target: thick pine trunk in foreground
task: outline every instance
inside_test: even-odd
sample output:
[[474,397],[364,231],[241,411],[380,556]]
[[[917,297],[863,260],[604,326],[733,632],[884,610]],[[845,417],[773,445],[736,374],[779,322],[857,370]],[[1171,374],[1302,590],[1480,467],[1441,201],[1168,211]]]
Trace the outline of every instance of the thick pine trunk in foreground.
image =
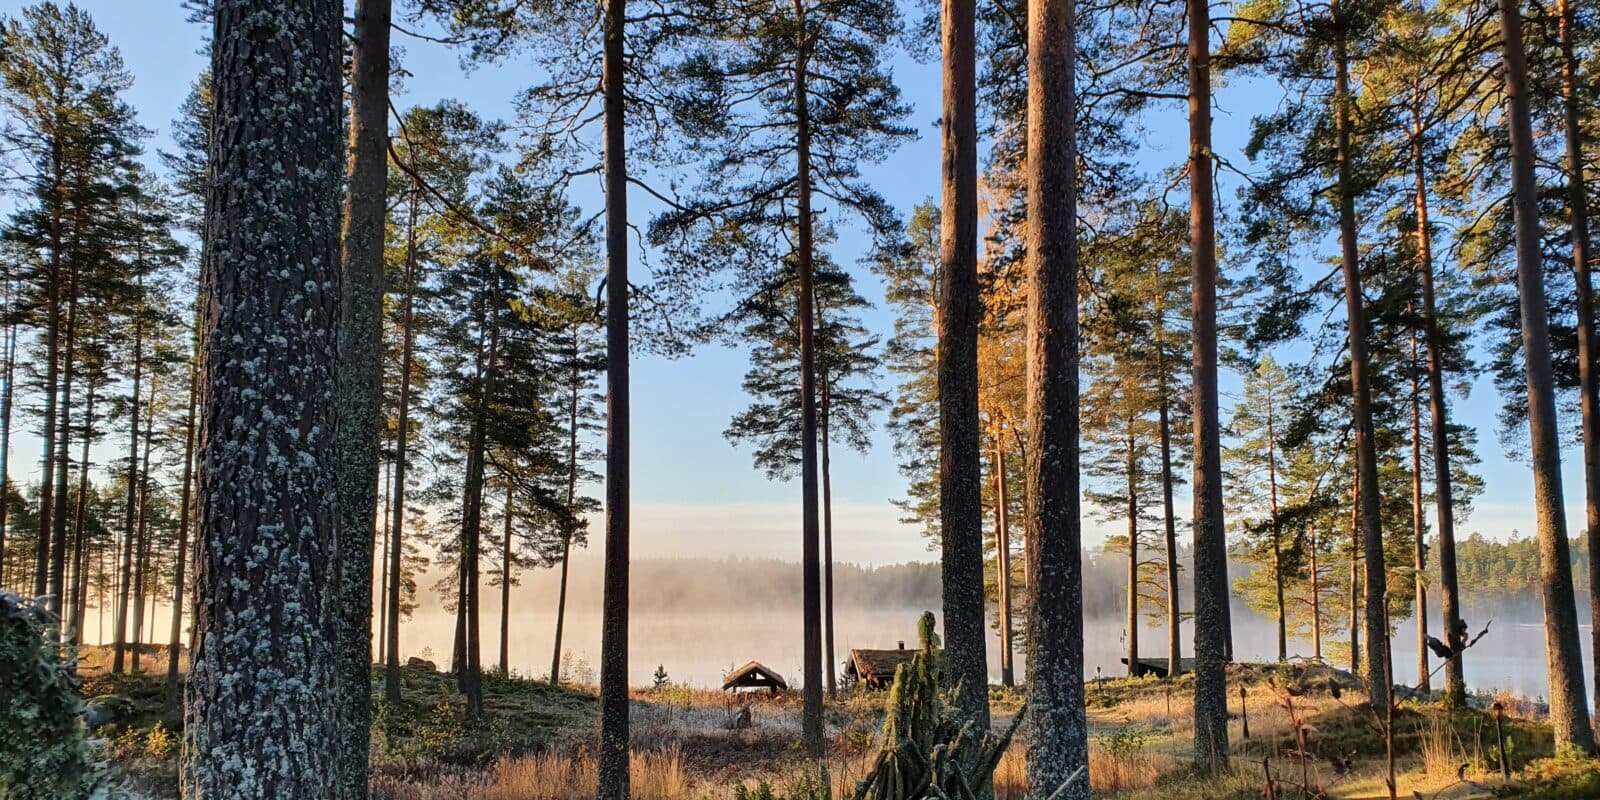
[[202,407],[198,470],[197,641],[189,675],[182,784],[185,798],[286,797],[308,800],[339,797],[339,759],[329,744],[338,733],[337,666],[326,635],[337,574],[332,565],[338,459],[336,452],[340,201],[342,166],[341,5],[333,0],[219,0],[214,4],[213,69],[216,110],[206,209],[206,255],[201,288]]
[[339,507],[334,546],[338,567],[335,608],[330,635],[336,647],[343,713],[336,745],[342,764],[340,794],[349,800],[367,797],[371,706],[373,533],[377,506],[379,440],[382,423],[382,321],[388,151],[390,0],[357,0],[354,9],[346,195],[341,243],[341,261],[339,353],[338,486]]
[[1188,167],[1190,181],[1194,456],[1193,479],[1194,514],[1193,523],[1195,653],[1194,761],[1201,769],[1218,773],[1228,766],[1227,703],[1224,664],[1231,654],[1229,626],[1226,543],[1222,489],[1220,422],[1217,374],[1217,276],[1211,136],[1210,15],[1206,2],[1189,3],[1187,64],[1190,144]]
[[[1350,116],[1352,100],[1349,84],[1349,58],[1344,34],[1339,34],[1334,47],[1337,186],[1342,270],[1345,290],[1358,484],[1357,500],[1363,553],[1368,577],[1365,587],[1366,680],[1375,696],[1388,684],[1386,575],[1377,473],[1377,457],[1372,410],[1371,374],[1358,248]],[[1351,24],[1336,2],[1332,8],[1336,26]]]
[[1585,687],[1561,484],[1560,446],[1544,284],[1534,165],[1534,149],[1521,17],[1515,0],[1499,0],[1507,108],[1506,113],[1512,162],[1512,197],[1524,359],[1528,388],[1528,414],[1535,509],[1541,560],[1541,586],[1544,604],[1551,723],[1558,749],[1568,747],[1590,754],[1595,750]]
[[598,795],[601,800],[627,800],[629,789],[628,669],[630,513],[630,436],[627,189],[625,121],[625,40],[626,0],[605,0],[603,22],[604,47],[602,73],[606,210],[606,272],[607,430],[605,486],[606,524],[602,621]]
[[963,688],[957,700],[962,716],[986,726],[989,719],[983,563],[981,448],[978,402],[978,341],[980,309],[977,269],[978,242],[975,59],[975,0],[943,0],[941,23],[943,70],[941,241],[941,260],[936,362],[939,403],[940,540],[947,684]]
[[1089,763],[1088,733],[1084,702],[1079,444],[1076,122],[1074,0],[1028,0],[1028,37],[1026,274],[1031,288],[1028,299],[1026,408],[1030,447],[1025,454],[1027,574],[1032,596],[1027,613],[1027,682],[1030,688],[1030,730],[1027,737],[1028,800],[1087,800],[1091,793],[1086,773],[1063,789],[1068,778]]

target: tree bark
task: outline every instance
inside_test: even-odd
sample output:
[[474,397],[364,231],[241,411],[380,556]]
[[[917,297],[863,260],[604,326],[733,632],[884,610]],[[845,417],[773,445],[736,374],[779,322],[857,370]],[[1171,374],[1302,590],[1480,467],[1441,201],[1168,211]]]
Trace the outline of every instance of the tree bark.
[[808,90],[808,62],[812,44],[808,35],[805,0],[794,0],[793,7],[798,35],[793,92],[796,140],[798,307],[802,441],[802,542],[804,621],[804,647],[802,737],[807,757],[819,763],[825,757],[822,664],[818,431],[816,396],[814,257],[811,172],[811,131]]
[[1465,705],[1466,699],[1463,665],[1460,605],[1455,549],[1453,485],[1449,447],[1449,420],[1444,389],[1443,328],[1439,318],[1435,290],[1423,141],[1423,126],[1420,109],[1413,105],[1413,159],[1415,177],[1415,210],[1417,221],[1417,249],[1421,292],[1424,306],[1427,358],[1427,373],[1441,590],[1441,612],[1446,641],[1454,653],[1445,666],[1446,702],[1453,706]]
[[1128,419],[1128,433],[1125,438],[1126,470],[1126,502],[1128,554],[1126,616],[1127,669],[1129,677],[1137,677],[1139,673],[1138,665],[1139,651],[1138,589],[1139,577],[1138,517],[1137,470],[1136,455],[1132,424],[1134,420]]
[[820,371],[821,384],[820,401],[820,426],[819,437],[821,469],[823,547],[822,563],[824,643],[824,670],[828,699],[833,700],[837,695],[834,644],[833,569],[833,543],[830,440],[830,383],[826,368]]
[[1190,144],[1189,157],[1193,338],[1194,520],[1193,524],[1194,560],[1195,684],[1194,757],[1197,767],[1216,774],[1228,766],[1227,705],[1224,663],[1231,655],[1229,602],[1221,462],[1221,447],[1217,368],[1217,276],[1211,126],[1210,23],[1209,5],[1203,1],[1189,3],[1187,64]]
[[181,702],[181,686],[179,680],[179,651],[181,643],[183,608],[185,604],[185,574],[188,557],[192,502],[194,453],[199,372],[195,365],[191,365],[190,384],[185,426],[184,457],[181,480],[178,537],[173,582],[172,609],[166,682],[166,705],[169,710],[177,709]]
[[1156,312],[1154,336],[1156,345],[1159,400],[1158,418],[1164,531],[1165,535],[1168,651],[1168,676],[1175,677],[1181,674],[1181,604],[1175,510],[1173,496],[1173,465],[1168,374],[1165,362],[1164,290],[1159,269],[1157,267],[1155,301]]
[[[59,406],[60,420],[57,436],[55,461],[53,467],[55,488],[53,494],[54,507],[51,516],[48,590],[49,594],[48,607],[55,616],[51,626],[52,636],[59,642],[62,633],[61,624],[65,595],[65,578],[68,514],[72,402],[77,354],[77,328],[79,305],[79,282],[76,268],[74,268],[69,286],[69,298],[65,340],[62,356],[63,364]],[[44,480],[52,480],[47,473]]]
[[1576,614],[1560,472],[1560,446],[1550,348],[1534,167],[1534,150],[1521,19],[1516,0],[1499,0],[1509,140],[1511,149],[1512,193],[1524,358],[1528,389],[1528,414],[1535,508],[1541,559],[1541,586],[1545,608],[1550,718],[1558,749],[1569,748],[1592,754],[1596,745],[1590,724]]
[[202,363],[198,498],[197,639],[188,682],[182,787],[185,798],[280,797],[314,800],[336,797],[337,754],[325,745],[338,735],[337,663],[325,634],[337,598],[333,543],[338,510],[336,430],[338,402],[339,254],[342,107],[341,4],[332,0],[218,0],[214,5],[212,68],[216,112],[206,204],[206,263],[202,271]]
[[510,591],[513,579],[514,555],[512,544],[512,519],[514,499],[511,485],[508,481],[504,503],[504,518],[502,548],[502,574],[499,643],[499,669],[502,676],[509,676],[509,635]]
[[62,618],[66,623],[65,643],[74,647],[81,645],[85,582],[84,575],[87,548],[85,524],[89,489],[90,447],[93,437],[94,414],[98,385],[92,372],[87,382],[83,427],[80,444],[79,479],[74,507],[71,570],[67,580],[71,593],[62,610]]
[[1013,572],[1011,563],[1008,485],[1003,431],[998,424],[994,442],[993,465],[996,487],[996,531],[998,611],[1000,631],[1001,663],[1001,684],[1006,687],[1015,687],[1013,644],[1014,640],[1013,624],[1012,583]]
[[1411,388],[1410,406],[1411,416],[1412,503],[1413,552],[1414,556],[1415,613],[1417,620],[1417,645],[1418,687],[1423,692],[1431,692],[1431,682],[1427,644],[1428,632],[1428,618],[1425,532],[1422,479],[1421,402],[1421,390],[1418,375],[1420,365],[1418,339],[1415,329],[1410,334]]
[[0,585],[10,585],[4,572],[6,543],[8,528],[8,516],[12,486],[9,477],[9,459],[14,390],[16,338],[16,323],[10,320],[12,309],[8,290],[6,309],[5,357],[4,368],[4,393],[0,397]]
[[357,0],[354,7],[346,193],[343,214],[339,324],[338,512],[334,546],[337,568],[337,599],[330,635],[337,648],[340,695],[347,712],[339,717],[337,793],[346,800],[364,800],[368,792],[372,650],[372,555],[376,512],[379,446],[382,424],[382,329],[387,183],[391,0]]
[[946,680],[950,687],[963,687],[957,698],[960,714],[986,728],[989,721],[983,562],[981,447],[978,402],[978,336],[981,311],[977,275],[977,147],[975,69],[975,1],[943,0],[941,18],[943,65],[940,280],[936,362],[939,405],[940,536]]
[[418,213],[418,188],[414,179],[409,191],[406,236],[405,291],[402,315],[402,350],[397,407],[397,433],[389,559],[388,568],[386,649],[385,658],[385,699],[391,703],[401,702],[401,679],[399,649],[399,630],[406,494],[410,423],[409,419],[415,340],[414,320],[417,256],[415,231]]
[[1312,621],[1313,658],[1320,662],[1322,658],[1322,626],[1320,590],[1320,574],[1318,564],[1318,540],[1315,526],[1310,526],[1308,533],[1310,548],[1310,582]]
[[1350,673],[1360,675],[1361,656],[1360,637],[1362,571],[1361,570],[1362,550],[1361,546],[1359,501],[1361,477],[1358,470],[1354,474],[1351,494],[1350,547],[1349,604],[1350,660]]
[[604,0],[604,48],[602,69],[606,211],[606,269],[607,425],[605,493],[606,523],[603,589],[598,800],[627,800],[629,793],[628,649],[629,625],[630,487],[630,408],[627,177],[625,123],[625,25],[627,0]]
[[1287,629],[1285,595],[1285,582],[1282,565],[1280,512],[1276,464],[1275,410],[1276,397],[1269,392],[1267,415],[1268,470],[1270,511],[1270,533],[1272,540],[1278,655],[1279,662],[1287,662]]
[[[140,395],[142,382],[143,348],[142,314],[133,318],[133,374],[130,398],[130,436],[128,450],[128,467],[126,479],[126,494],[123,518],[123,535],[116,617],[113,633],[113,673],[118,674],[124,672],[125,646],[130,596],[137,502],[137,488],[139,481],[139,426],[141,406]],[[142,294],[143,283],[141,276],[139,287]]]
[[[145,635],[144,603],[150,582],[149,561],[152,543],[149,531],[150,464],[152,448],[153,426],[148,419],[144,429],[144,439],[142,447],[142,463],[138,490],[139,504],[136,539],[132,613],[133,617],[131,668],[133,672],[139,672]],[[153,375],[145,404],[147,410],[153,409],[156,390],[156,383]]]
[[[577,360],[581,347],[579,330],[575,325],[572,331],[572,351],[574,359],[572,373],[569,377],[567,462],[568,474],[565,497],[565,506],[570,514],[575,507],[576,499],[576,489],[580,471],[579,466],[580,449],[578,436],[580,425],[580,398],[583,382]],[[560,669],[561,647],[563,636],[572,542],[577,524],[576,519],[568,519],[563,534],[563,544],[561,560],[561,572],[550,676],[551,686],[560,686]]]
[[1335,75],[1334,100],[1338,208],[1342,269],[1345,287],[1358,483],[1357,503],[1367,574],[1365,591],[1367,666],[1366,680],[1375,694],[1386,684],[1387,653],[1386,576],[1373,418],[1370,367],[1358,248],[1350,114],[1349,62],[1346,26],[1351,24],[1338,0],[1331,7],[1337,36],[1334,46]]
[[[1583,148],[1584,134],[1580,122],[1580,65],[1575,53],[1576,20],[1570,0],[1558,0],[1559,36],[1561,44],[1563,124],[1566,142],[1566,164],[1573,264],[1576,289],[1577,354],[1580,384],[1580,411],[1583,445],[1583,472],[1586,492],[1585,513],[1587,552],[1590,565],[1600,564],[1600,377],[1597,373],[1597,340],[1591,270],[1592,251],[1589,230],[1589,212]],[[1591,619],[1600,619],[1600,581],[1590,579]],[[1600,696],[1600,656],[1596,656],[1593,667],[1596,696]],[[1591,626],[1592,643],[1600,646],[1600,626]]]
[[1029,800],[1089,800],[1088,780],[1067,781],[1078,769],[1087,769],[1089,755],[1084,700],[1079,456],[1077,180],[1074,1],[1070,0],[1028,0],[1026,180],[1026,274],[1029,282],[1026,399],[1029,442],[1026,464],[1026,528],[1028,581],[1033,595],[1028,605],[1026,678],[1031,691],[1030,730],[1027,740]]

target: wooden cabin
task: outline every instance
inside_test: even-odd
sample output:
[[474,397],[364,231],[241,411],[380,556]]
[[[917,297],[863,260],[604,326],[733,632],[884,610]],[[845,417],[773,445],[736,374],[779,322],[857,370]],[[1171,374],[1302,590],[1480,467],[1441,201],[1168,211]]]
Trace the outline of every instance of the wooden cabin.
[[775,695],[788,689],[787,683],[781,675],[756,661],[751,661],[730,673],[725,679],[722,687],[724,691],[734,691],[750,689],[767,689]]
[[902,641],[896,649],[853,649],[844,667],[845,676],[856,681],[869,690],[887,689],[893,682],[897,668],[902,664],[910,663],[918,651],[906,648]]

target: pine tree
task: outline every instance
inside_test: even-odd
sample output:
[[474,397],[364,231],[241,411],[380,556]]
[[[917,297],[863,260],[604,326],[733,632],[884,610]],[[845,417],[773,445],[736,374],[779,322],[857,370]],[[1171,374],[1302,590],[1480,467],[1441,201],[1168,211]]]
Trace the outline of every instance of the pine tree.
[[1031,729],[1028,739],[1028,795],[1031,800],[1085,800],[1090,796],[1088,780],[1068,781],[1087,768],[1089,752],[1083,698],[1083,630],[1079,609],[1082,599],[1079,505],[1077,218],[1074,33],[1073,0],[1030,0],[1028,7],[1027,219],[1028,333],[1028,426],[1030,446],[1027,470],[1028,584],[1032,593],[1028,619],[1027,681],[1032,690]]
[[[336,478],[335,432],[342,94],[339,5],[330,1],[297,5],[220,0],[214,4],[213,81],[215,120],[206,219],[208,247],[202,281],[202,403],[205,407],[197,517],[200,541],[198,638],[188,682],[184,793],[198,798],[237,793],[330,798],[340,779],[334,754],[320,744],[335,736],[340,709],[330,700],[337,666],[324,638],[333,600],[328,567],[338,498],[329,490]],[[261,550],[275,554],[267,561],[240,560],[237,555]],[[259,771],[261,763],[279,764],[279,770]]]

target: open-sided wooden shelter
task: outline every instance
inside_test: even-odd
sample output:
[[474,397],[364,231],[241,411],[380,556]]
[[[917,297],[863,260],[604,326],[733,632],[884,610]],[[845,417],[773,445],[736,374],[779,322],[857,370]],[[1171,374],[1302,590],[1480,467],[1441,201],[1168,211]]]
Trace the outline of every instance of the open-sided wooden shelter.
[[722,687],[724,691],[731,691],[747,689],[768,689],[774,694],[788,690],[787,683],[781,675],[756,661],[751,661],[730,673],[725,680]]
[[898,648],[890,650],[870,649],[853,649],[844,668],[846,677],[857,681],[865,688],[873,690],[888,688],[893,682],[899,664],[910,663],[918,651],[914,649],[907,649],[902,642]]

